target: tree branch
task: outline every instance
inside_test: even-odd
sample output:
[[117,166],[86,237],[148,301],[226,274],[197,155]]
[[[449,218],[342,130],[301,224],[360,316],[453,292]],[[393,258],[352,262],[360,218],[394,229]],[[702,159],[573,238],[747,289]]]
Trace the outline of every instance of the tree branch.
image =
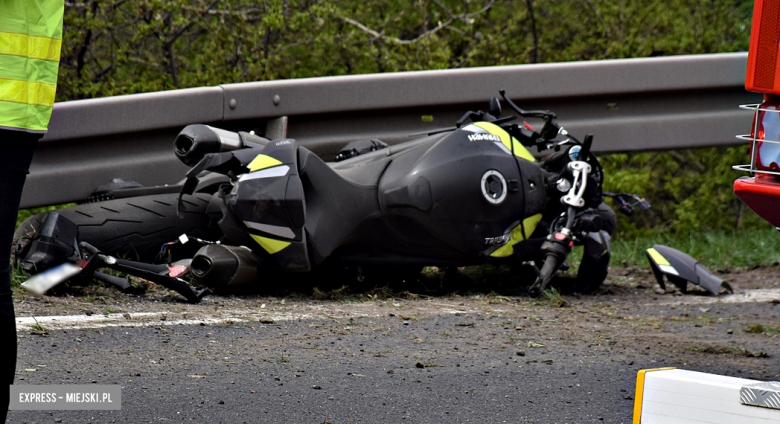
[[356,27],[362,31],[372,36],[376,39],[380,39],[392,43],[402,45],[409,45],[414,44],[427,37],[434,34],[447,26],[453,22],[453,18],[444,23],[439,22],[435,28],[424,32],[414,39],[409,40],[405,40],[393,37],[386,36],[350,18],[341,17],[342,20],[347,23]]
[[437,0],[433,1],[442,8],[451,17],[443,24],[440,20],[437,25],[433,28],[425,31],[415,38],[410,40],[406,40],[388,36],[368,27],[357,21],[347,17],[340,17],[341,20],[376,38],[371,41],[381,40],[394,44],[405,45],[409,45],[414,44],[436,33],[441,30],[449,27],[454,21],[462,21],[468,24],[474,23],[471,18],[485,12],[490,9],[496,0],[490,0],[487,5],[475,12],[459,14],[455,14],[443,5]]
[[533,5],[532,0],[526,0],[526,3],[531,21],[531,26],[533,43],[532,54],[532,63],[538,63],[538,35]]

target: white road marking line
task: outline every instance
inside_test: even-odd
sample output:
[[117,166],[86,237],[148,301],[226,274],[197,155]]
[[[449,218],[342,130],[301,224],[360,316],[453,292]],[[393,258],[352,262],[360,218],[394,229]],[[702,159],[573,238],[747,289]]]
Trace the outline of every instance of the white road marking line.
[[648,305],[663,303],[661,304],[687,305],[722,303],[758,303],[774,301],[780,301],[780,288],[774,288],[772,289],[759,289],[741,290],[734,294],[728,295],[708,296],[685,295],[678,297],[674,297],[668,300],[664,299],[658,299],[662,302],[648,303]]
[[[260,314],[255,312],[229,311],[224,311],[218,315],[214,315],[198,313],[196,318],[187,318],[191,313],[146,312],[123,314],[117,313],[107,314],[50,316],[22,317],[16,318],[17,330],[34,330],[38,324],[46,329],[58,330],[115,327],[139,327],[185,325],[210,325],[227,324],[240,322],[247,323],[253,322],[263,325],[260,321],[269,318],[276,322],[296,320],[307,320],[315,318],[322,318],[321,314],[307,313],[274,313]],[[352,316],[368,316],[364,314],[351,314]]]
[[[183,325],[215,325],[235,323],[257,323],[261,325],[260,320],[269,318],[276,322],[329,318],[344,319],[363,317],[368,318],[384,317],[391,311],[398,315],[402,310],[394,309],[368,313],[358,310],[340,307],[332,308],[314,305],[306,308],[308,312],[275,312],[243,308],[232,310],[222,310],[217,313],[191,312],[145,312],[98,314],[88,315],[32,316],[16,318],[17,330],[22,331],[34,330],[38,323],[46,329],[57,330],[115,327],[141,327]],[[780,301],[780,288],[743,290],[733,295],[724,295],[716,297],[691,295],[679,297],[671,297],[647,305],[667,304],[672,305],[726,303],[757,303],[775,301]],[[445,303],[435,302],[441,314],[478,313],[479,311],[461,307],[456,309]],[[403,312],[414,313],[411,309]]]

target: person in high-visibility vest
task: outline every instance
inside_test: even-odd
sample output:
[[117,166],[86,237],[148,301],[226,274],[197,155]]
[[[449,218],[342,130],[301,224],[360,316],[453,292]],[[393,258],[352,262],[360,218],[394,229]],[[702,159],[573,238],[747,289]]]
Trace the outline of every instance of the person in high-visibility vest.
[[17,351],[15,320],[10,282],[10,252],[22,190],[37,143],[47,130],[54,103],[61,45],[64,8],[64,0],[0,0],[0,423],[5,423],[8,409],[10,385],[13,383]]

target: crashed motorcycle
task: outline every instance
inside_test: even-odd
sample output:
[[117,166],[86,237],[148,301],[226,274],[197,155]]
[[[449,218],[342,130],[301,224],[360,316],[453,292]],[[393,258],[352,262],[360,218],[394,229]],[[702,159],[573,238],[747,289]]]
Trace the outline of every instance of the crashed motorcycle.
[[[112,268],[169,287],[196,303],[205,293],[285,284],[282,275],[328,269],[350,270],[358,281],[373,275],[413,275],[426,266],[459,267],[490,263],[516,265],[534,276],[528,292],[538,296],[564,264],[574,245],[584,246],[574,291],[591,292],[600,286],[607,275],[610,253],[610,235],[615,227],[615,214],[602,198],[611,195],[628,215],[634,206],[650,207],[644,200],[635,195],[602,192],[603,170],[591,150],[593,137],[587,134],[581,142],[556,123],[556,114],[548,110],[522,110],[501,90],[502,99],[518,117],[542,120],[538,131],[525,121],[518,124],[514,115],[502,116],[500,99],[491,97],[487,111],[467,112],[454,126],[417,135],[410,141],[390,146],[377,139],[352,141],[339,152],[334,162],[327,162],[290,138],[270,140],[251,133],[232,132],[205,125],[188,125],[174,140],[174,155],[191,168],[180,185],[151,187],[117,181],[97,189],[86,203],[31,217],[16,231],[15,257],[20,267],[34,276],[24,285],[41,293],[62,282],[98,279],[132,291],[129,282],[96,270]],[[202,289],[193,289],[182,277],[188,273]],[[552,152],[539,160],[530,152]]]

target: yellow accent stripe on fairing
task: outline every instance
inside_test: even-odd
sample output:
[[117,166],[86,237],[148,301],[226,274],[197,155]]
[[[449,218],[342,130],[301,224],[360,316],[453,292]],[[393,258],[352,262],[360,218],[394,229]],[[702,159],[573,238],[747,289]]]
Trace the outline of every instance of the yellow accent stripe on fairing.
[[657,250],[653,248],[646,249],[648,253],[656,263],[656,264],[661,265],[665,265],[670,266],[670,264]]
[[487,131],[487,132],[500,138],[502,143],[508,150],[513,151],[514,149],[514,154],[519,157],[532,162],[536,161],[535,157],[520,143],[515,138],[510,136],[504,129],[494,124],[486,122],[476,122],[474,125]]
[[506,257],[511,256],[514,252],[513,246],[518,242],[529,238],[542,218],[542,214],[537,214],[523,220],[522,225],[518,225],[513,228],[510,233],[510,240],[505,244],[491,253],[490,257]]
[[248,169],[252,172],[276,166],[282,165],[282,162],[272,157],[263,154],[259,154],[248,164]]
[[60,60],[60,55],[62,40],[50,37],[36,36],[10,32],[0,31],[0,54],[3,54],[57,62]]
[[264,249],[270,254],[276,253],[288,247],[291,243],[289,242],[277,240],[256,235],[250,234],[251,237]]

